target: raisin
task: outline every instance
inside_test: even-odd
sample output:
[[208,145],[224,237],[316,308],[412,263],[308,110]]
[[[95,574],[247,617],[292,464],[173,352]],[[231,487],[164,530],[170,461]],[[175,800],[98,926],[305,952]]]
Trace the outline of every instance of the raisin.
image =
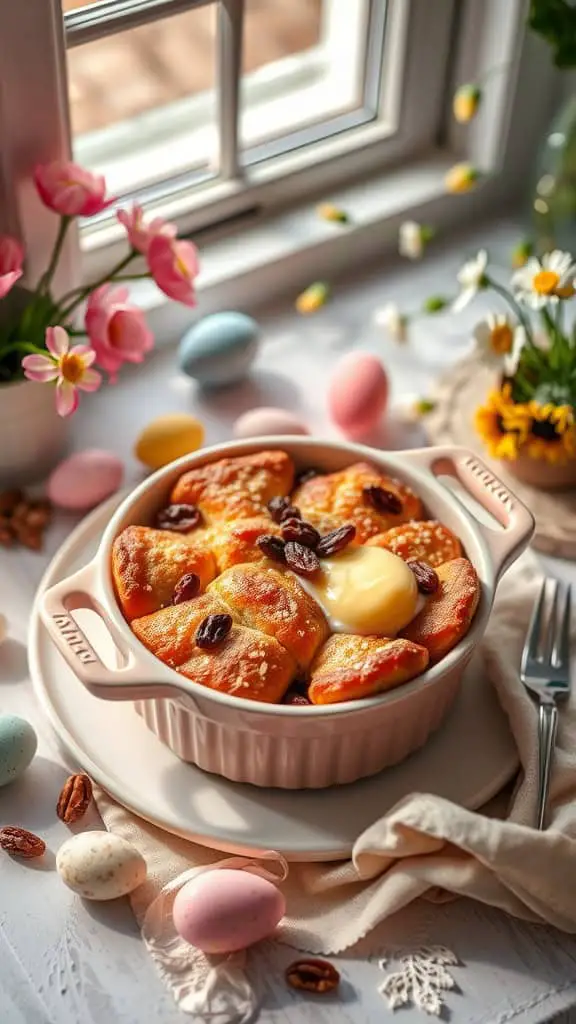
[[285,543],[283,539],[274,535],[264,534],[257,538],[256,543],[259,548],[266,557],[278,562],[285,563]]
[[223,614],[213,614],[208,616],[200,623],[195,636],[195,642],[198,647],[202,649],[210,649],[219,645],[228,635],[232,627],[233,621],[231,615],[225,613]]
[[407,563],[414,575],[420,592],[427,595],[436,592],[439,586],[439,579],[437,574],[433,568],[425,562],[416,560],[410,560]]
[[307,696],[303,693],[300,693],[290,689],[283,698],[282,703],[286,705],[295,706],[311,706],[311,702]]
[[363,492],[364,496],[376,511],[382,514],[400,514],[403,510],[403,505],[401,500],[398,495],[382,487],[374,485],[364,487]]
[[341,551],[346,547],[354,540],[356,533],[356,527],[352,524],[345,524],[322,537],[316,548],[316,553],[320,558],[329,557]]
[[290,498],[283,496],[275,496],[268,502],[267,507],[270,514],[273,520],[278,523],[281,521],[282,514],[287,507],[290,507]]
[[285,546],[285,556],[287,565],[297,574],[305,576],[313,576],[320,568],[320,563],[318,558],[314,551],[295,541],[288,541]]
[[296,541],[305,546],[310,548],[315,549],[320,540],[320,535],[313,525],[303,520],[295,518],[288,518],[282,522],[282,536],[285,541]]
[[190,600],[197,596],[201,588],[201,584],[200,577],[195,573],[191,572],[183,575],[177,583],[174,590],[173,597],[173,604],[176,605]]
[[160,529],[183,533],[186,533],[197,527],[202,522],[202,516],[200,511],[195,505],[187,504],[172,504],[159,511],[156,520],[156,525]]
[[319,471],[313,468],[309,468],[302,471],[297,475],[295,483],[296,483],[296,486],[300,486],[319,475]]

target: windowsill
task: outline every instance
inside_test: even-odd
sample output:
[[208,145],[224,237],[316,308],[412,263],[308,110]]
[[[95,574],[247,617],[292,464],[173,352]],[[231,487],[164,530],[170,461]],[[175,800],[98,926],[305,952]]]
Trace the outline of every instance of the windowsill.
[[435,156],[370,180],[366,183],[326,196],[326,200],[346,211],[350,222],[344,225],[323,220],[316,213],[316,203],[309,203],[224,238],[216,239],[200,245],[201,273],[198,279],[198,306],[196,312],[165,299],[151,282],[139,282],[132,287],[132,298],[146,313],[159,344],[172,343],[199,316],[224,308],[251,309],[290,293],[296,294],[312,281],[329,279],[349,267],[357,267],[359,262],[383,255],[395,248],[399,224],[406,218],[441,220],[450,203],[456,204],[459,220],[470,205],[471,196],[446,196],[444,177],[452,162],[445,157]]

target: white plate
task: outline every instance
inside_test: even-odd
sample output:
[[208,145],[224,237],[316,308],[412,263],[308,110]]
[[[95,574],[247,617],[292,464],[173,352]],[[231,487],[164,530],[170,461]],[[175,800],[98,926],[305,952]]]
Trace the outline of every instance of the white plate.
[[[330,860],[348,857],[357,836],[401,798],[414,790],[437,794],[474,810],[495,795],[517,770],[519,760],[506,720],[491,687],[474,661],[466,672],[460,694],[443,725],[424,747],[401,764],[356,784],[319,791],[282,791],[235,784],[183,763],[148,730],[130,703],[100,700],[84,689],[58,653],[41,622],[35,605],[32,614],[29,642],[30,669],[37,694],[60,740],[85,771],[119,802],[143,818],[172,833],[210,847],[243,855],[273,848],[292,860]],[[85,518],[66,541],[47,570],[38,593],[83,566],[95,553],[103,530],[119,500],[118,495]],[[98,647],[94,625],[91,634]]]

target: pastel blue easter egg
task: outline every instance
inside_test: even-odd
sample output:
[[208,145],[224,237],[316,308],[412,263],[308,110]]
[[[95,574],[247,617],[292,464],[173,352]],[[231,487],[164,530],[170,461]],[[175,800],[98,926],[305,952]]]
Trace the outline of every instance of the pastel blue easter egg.
[[33,728],[26,720],[15,715],[5,714],[0,716],[0,787],[5,785],[17,779],[31,763],[37,748],[37,737]]
[[206,316],[192,327],[182,338],[179,349],[179,364],[182,371],[187,375],[197,380],[202,387],[215,388],[235,383],[245,378],[257,353],[258,345],[259,327],[255,320],[244,314],[232,311],[224,311]]

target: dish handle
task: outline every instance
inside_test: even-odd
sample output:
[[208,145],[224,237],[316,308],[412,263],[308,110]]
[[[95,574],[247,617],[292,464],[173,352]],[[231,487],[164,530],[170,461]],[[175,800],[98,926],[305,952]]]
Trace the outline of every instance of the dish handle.
[[[50,588],[41,596],[39,606],[40,616],[51,638],[70,668],[88,690],[96,696],[106,699],[137,700],[160,696],[172,696],[186,692],[185,681],[182,687],[156,682],[146,682],[146,677],[150,670],[126,645],[125,639],[93,595],[96,588],[96,563],[92,562],[74,574]],[[118,664],[114,667],[105,664],[73,613],[82,610],[90,610],[98,615],[108,634],[107,646]]]
[[456,478],[468,493],[500,524],[500,528],[488,526],[476,517],[476,525],[486,542],[490,552],[497,581],[515,560],[528,543],[534,531],[534,519],[532,513],[492,472],[481,459],[467,449],[452,446],[408,450],[402,454],[408,462],[429,471],[433,477],[448,475]]

